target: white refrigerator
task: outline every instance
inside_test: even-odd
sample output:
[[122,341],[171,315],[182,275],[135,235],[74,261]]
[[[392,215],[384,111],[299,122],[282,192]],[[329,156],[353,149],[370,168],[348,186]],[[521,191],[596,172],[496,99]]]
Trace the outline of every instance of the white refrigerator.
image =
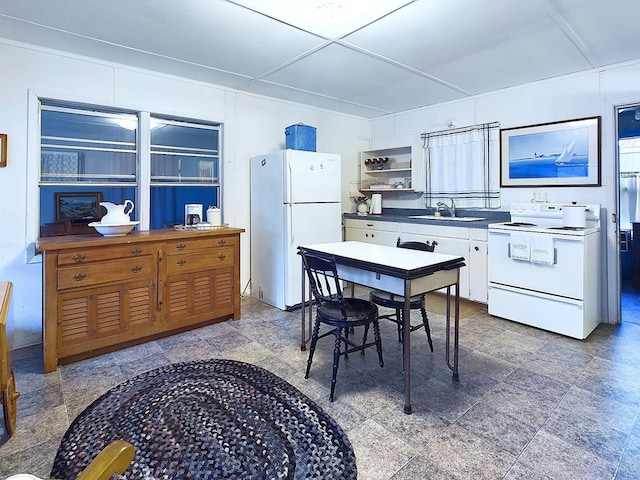
[[251,222],[250,226],[251,250],[251,296],[283,310],[288,310],[301,304],[301,260],[297,252],[297,246],[311,244],[342,241],[341,176],[341,160],[339,155],[286,149],[251,158]]

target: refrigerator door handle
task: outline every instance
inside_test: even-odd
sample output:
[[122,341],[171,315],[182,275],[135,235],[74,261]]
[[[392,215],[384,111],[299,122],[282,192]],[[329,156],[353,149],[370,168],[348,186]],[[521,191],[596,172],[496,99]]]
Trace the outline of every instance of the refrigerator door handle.
[[286,203],[287,209],[287,216],[288,216],[286,225],[289,225],[288,230],[290,233],[290,238],[288,239],[290,247],[291,246],[293,246],[294,240],[295,231],[292,224],[293,220],[293,205],[289,203],[287,205]]
[[[293,199],[293,175],[291,163],[287,162],[288,175],[287,176],[288,183],[288,187],[285,192],[285,202],[286,202],[290,205]],[[289,212],[289,215],[291,215],[291,212]],[[290,217],[289,220],[291,219]]]

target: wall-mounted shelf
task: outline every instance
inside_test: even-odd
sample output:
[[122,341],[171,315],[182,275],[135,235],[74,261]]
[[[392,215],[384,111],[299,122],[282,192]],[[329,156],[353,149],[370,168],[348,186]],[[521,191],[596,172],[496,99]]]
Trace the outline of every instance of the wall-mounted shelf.
[[424,192],[426,182],[425,171],[425,164],[423,156],[423,149],[419,146],[398,147],[364,151],[360,152],[359,160],[360,178],[360,191],[368,193],[407,192]]

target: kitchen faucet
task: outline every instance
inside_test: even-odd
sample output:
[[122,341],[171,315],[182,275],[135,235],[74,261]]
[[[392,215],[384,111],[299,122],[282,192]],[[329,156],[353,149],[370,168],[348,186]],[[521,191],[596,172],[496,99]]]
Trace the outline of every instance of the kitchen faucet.
[[438,211],[441,207],[442,208],[446,209],[449,213],[451,217],[455,217],[456,215],[456,209],[455,204],[453,198],[451,198],[451,206],[446,205],[445,203],[441,201],[437,202]]

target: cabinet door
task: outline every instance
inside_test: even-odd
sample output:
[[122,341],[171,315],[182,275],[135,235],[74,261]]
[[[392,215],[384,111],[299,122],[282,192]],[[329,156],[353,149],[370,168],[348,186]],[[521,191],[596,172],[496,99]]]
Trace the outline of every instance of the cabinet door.
[[460,269],[460,298],[469,298],[469,267],[470,263],[469,248],[469,241],[461,239],[408,233],[402,233],[402,241],[437,242],[434,252],[459,256],[464,257],[466,266]]
[[234,313],[235,302],[235,298],[238,292],[235,292],[234,283],[234,270],[232,266],[227,268],[219,268],[214,271],[213,279],[214,283],[213,288],[213,310],[215,315],[230,315]]
[[167,322],[179,321],[189,316],[190,303],[189,298],[189,286],[191,274],[179,274],[175,275],[167,276],[165,287],[166,292],[164,296],[165,299],[166,317]]
[[58,351],[60,357],[71,355],[115,344],[124,340],[140,337],[148,334],[148,327],[153,325],[155,318],[153,291],[156,287],[148,280],[124,285],[120,284],[88,289],[80,289],[58,295]]
[[166,278],[166,303],[167,321],[172,324],[186,322],[191,323],[209,320],[219,316],[230,315],[234,314],[234,270],[232,266],[188,274],[172,275]]
[[487,241],[476,241],[472,240],[470,244],[469,265],[470,299],[478,302],[487,303],[488,299],[487,255]]
[[157,286],[153,283],[148,281],[132,282],[127,284],[124,289],[124,312],[123,321],[125,332],[130,332],[135,333],[137,337],[144,333],[148,333],[145,329],[156,324],[156,308],[155,295]]

